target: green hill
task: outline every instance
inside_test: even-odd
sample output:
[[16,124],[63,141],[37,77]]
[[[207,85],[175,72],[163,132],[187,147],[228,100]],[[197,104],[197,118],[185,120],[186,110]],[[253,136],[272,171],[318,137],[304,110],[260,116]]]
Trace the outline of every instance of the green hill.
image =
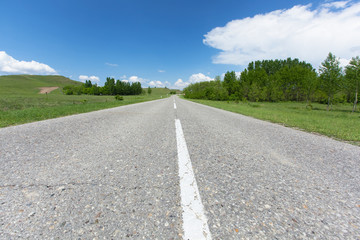
[[[149,96],[145,87],[144,94],[128,96],[124,96],[122,101],[116,100],[114,96],[100,95],[101,96],[89,95],[67,95],[62,92],[63,87],[69,85],[81,85],[82,83],[62,76],[20,75],[10,75],[6,76],[0,76],[0,127],[3,127],[52,118],[74,114],[88,112],[108,108],[158,99],[170,96],[170,90],[166,88],[152,88],[152,92]],[[60,87],[48,94],[40,94],[40,89],[45,87]]]
[[[67,85],[79,85],[83,83],[76,81],[70,79],[63,76],[53,75],[45,75],[47,76],[39,75],[8,75],[4,76],[0,76],[0,94],[2,95],[27,94],[25,95],[32,94],[36,94],[40,92],[39,87],[57,87],[61,88]],[[56,90],[57,93],[61,90]]]
[[[152,92],[151,91],[151,95],[163,95],[161,96],[166,97],[168,93],[169,95],[170,91],[170,90],[166,88],[151,88]],[[147,94],[147,88],[143,88],[146,92]]]

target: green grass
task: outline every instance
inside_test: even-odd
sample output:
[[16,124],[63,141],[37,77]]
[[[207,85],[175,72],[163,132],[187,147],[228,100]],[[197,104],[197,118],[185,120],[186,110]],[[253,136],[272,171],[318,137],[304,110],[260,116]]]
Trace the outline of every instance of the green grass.
[[[11,76],[0,76],[0,127],[4,127],[53,118],[75,114],[88,112],[103,109],[158,99],[162,97],[166,97],[170,90],[162,88],[153,88],[151,95],[124,96],[124,100],[120,101],[116,100],[114,96],[71,95],[64,95],[61,90],[63,86],[74,84],[76,85],[80,83],[61,76],[45,76],[23,75],[15,75]],[[46,95],[39,93],[39,87],[53,87],[54,85],[60,88]]]
[[23,94],[29,95],[37,94],[39,91],[39,87],[59,87],[61,88],[67,85],[79,85],[83,83],[74,81],[62,76],[53,75],[49,76],[33,75],[9,75],[7,76],[0,76],[0,96],[7,96]]
[[192,101],[233,112],[276,123],[279,123],[286,126],[301,129],[310,132],[318,133],[340,140],[348,141],[357,145],[360,145],[360,116],[359,112],[351,113],[352,108],[352,104],[340,104],[334,105],[332,111],[326,111],[326,105],[315,103],[312,104],[313,108],[312,110],[306,108],[306,103],[291,102],[271,103],[267,102],[255,103],[250,103],[239,102],[241,103],[204,100],[190,100]]

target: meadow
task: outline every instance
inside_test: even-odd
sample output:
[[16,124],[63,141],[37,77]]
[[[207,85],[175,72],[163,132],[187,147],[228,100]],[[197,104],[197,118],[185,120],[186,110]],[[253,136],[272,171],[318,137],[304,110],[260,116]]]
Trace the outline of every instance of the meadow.
[[333,111],[326,111],[326,104],[312,103],[312,109],[308,107],[306,103],[302,102],[244,102],[201,100],[190,99],[192,101],[225,110],[268,121],[310,132],[328,136],[338,140],[342,140],[356,145],[360,145],[360,115],[359,111],[352,113],[352,104],[339,104],[333,105]]
[[[98,110],[158,99],[169,96],[170,89],[160,88],[153,88],[151,94],[136,95],[130,96],[123,96],[124,100],[116,100],[114,96],[75,95],[64,95],[61,88],[67,85],[80,85],[82,83],[60,76],[45,76],[23,75],[13,75],[11,76],[0,76],[0,127],[4,127],[26,123],[53,118]],[[59,88],[47,94],[39,94],[41,87],[53,87],[55,86]]]

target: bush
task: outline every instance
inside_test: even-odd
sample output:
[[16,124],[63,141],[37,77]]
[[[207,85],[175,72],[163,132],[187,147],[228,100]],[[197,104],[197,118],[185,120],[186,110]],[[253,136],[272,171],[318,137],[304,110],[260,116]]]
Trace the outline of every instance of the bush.
[[73,95],[73,90],[71,89],[67,89],[66,91],[65,89],[65,94],[68,95]]
[[123,96],[117,95],[115,97],[116,100],[120,100],[118,101],[124,100]]

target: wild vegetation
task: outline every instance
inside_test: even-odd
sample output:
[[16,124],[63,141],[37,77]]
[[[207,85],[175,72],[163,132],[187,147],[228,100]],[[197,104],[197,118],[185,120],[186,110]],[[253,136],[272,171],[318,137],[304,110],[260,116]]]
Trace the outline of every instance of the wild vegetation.
[[318,72],[308,63],[302,62],[297,59],[277,60],[267,60],[251,62],[238,78],[234,71],[226,73],[222,81],[218,75],[214,81],[195,83],[184,89],[184,97],[196,102],[265,120],[305,130],[311,132],[315,132],[338,139],[349,141],[360,146],[360,119],[358,114],[354,114],[359,99],[360,57],[354,57],[344,71],[340,66],[339,62],[333,54],[330,53],[321,65]]
[[252,102],[220,101],[197,99],[192,99],[192,101],[214,107],[234,112],[264,120],[303,130],[328,136],[336,139],[348,141],[356,145],[360,145],[360,132],[359,123],[360,119],[358,114],[351,114],[352,104],[335,104],[332,111],[327,111],[323,104],[317,103],[312,103],[312,109],[306,108],[303,102]]
[[120,80],[116,80],[113,78],[108,77],[103,87],[98,86],[97,84],[92,84],[91,80],[86,80],[84,84],[80,85],[68,85],[63,88],[63,92],[67,95],[79,95],[83,94],[92,95],[138,95],[144,93],[140,82],[135,82],[131,83],[122,81]]
[[[11,75],[9,76],[0,76],[0,127],[3,127],[36,121],[63,116],[114,107],[141,102],[163,98],[169,95],[171,90],[164,88],[153,88],[151,95],[143,91],[141,95],[118,96],[106,95],[67,95],[63,93],[63,88],[70,85],[74,87],[83,87],[84,83],[73,81],[62,76],[48,76],[26,75]],[[39,94],[41,87],[59,87],[59,88],[47,94]]]
[[319,73],[308,63],[294,59],[289,58],[285,60],[267,60],[251,62],[245,70],[241,72],[240,77],[237,77],[234,71],[226,73],[222,81],[218,75],[214,81],[195,83],[190,85],[184,89],[185,98],[215,100],[251,101],[252,102],[279,102],[294,101],[298,102],[305,101],[310,108],[312,102],[327,103],[327,109],[330,110],[333,103],[343,103],[350,102],[354,103],[353,111],[355,111],[358,100],[359,78],[360,61],[359,57],[353,58],[350,63],[343,72],[337,59],[331,52],[320,66]]

